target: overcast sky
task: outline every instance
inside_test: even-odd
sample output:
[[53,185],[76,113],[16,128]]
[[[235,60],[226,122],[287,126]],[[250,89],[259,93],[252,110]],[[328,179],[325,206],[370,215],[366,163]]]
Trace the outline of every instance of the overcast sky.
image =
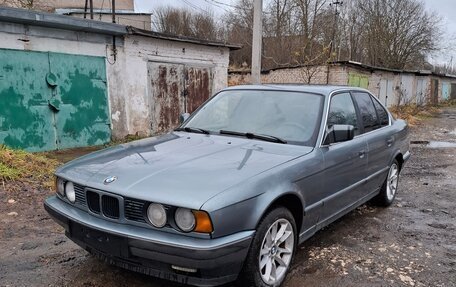
[[[442,46],[446,48],[442,52],[435,55],[432,55],[430,61],[434,63],[440,63],[449,62],[452,56],[453,58],[453,64],[456,64],[456,0],[422,0],[429,11],[436,12],[442,19],[442,29],[444,33]],[[177,7],[186,7],[194,11],[209,10],[214,12],[214,14],[222,14],[228,10],[231,10],[230,5],[235,4],[238,0],[169,0],[165,1],[149,0],[135,0],[135,9],[139,12],[149,12],[158,7],[170,5]],[[268,0],[262,0],[265,2]]]

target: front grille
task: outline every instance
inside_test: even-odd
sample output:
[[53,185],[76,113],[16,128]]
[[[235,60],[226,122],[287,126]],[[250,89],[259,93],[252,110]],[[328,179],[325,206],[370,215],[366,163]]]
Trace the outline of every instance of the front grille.
[[86,196],[84,190],[84,186],[82,186],[78,184],[74,184],[75,196],[76,196],[75,203],[82,206],[86,206]]
[[129,220],[140,222],[145,222],[144,215],[144,210],[145,202],[137,200],[127,198],[126,197],[124,201],[125,209],[125,218]]
[[99,214],[101,210],[100,209],[100,197],[98,193],[91,191],[87,191],[86,195],[87,199],[87,204],[90,210],[95,213]]
[[102,198],[102,206],[103,214],[107,217],[115,219],[119,219],[119,200],[116,198],[111,196],[103,195]]

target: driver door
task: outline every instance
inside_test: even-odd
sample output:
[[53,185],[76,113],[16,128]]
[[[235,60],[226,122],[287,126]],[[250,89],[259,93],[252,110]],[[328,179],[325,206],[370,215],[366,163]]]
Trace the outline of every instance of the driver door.
[[320,223],[322,225],[328,224],[344,214],[351,209],[354,204],[360,199],[363,187],[362,182],[366,175],[367,167],[367,144],[364,137],[359,137],[360,131],[358,124],[358,114],[349,91],[332,96],[329,109],[327,121],[327,128],[335,124],[353,125],[355,129],[355,136],[352,140],[322,146],[321,149],[324,159],[324,174],[323,191],[324,199],[323,210]]

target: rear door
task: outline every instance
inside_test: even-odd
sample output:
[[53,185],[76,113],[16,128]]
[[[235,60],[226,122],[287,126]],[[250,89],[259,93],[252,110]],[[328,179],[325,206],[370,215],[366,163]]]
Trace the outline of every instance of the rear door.
[[332,96],[328,113],[327,124],[328,128],[335,124],[346,124],[355,126],[355,138],[349,141],[326,145],[321,148],[324,158],[325,167],[324,176],[325,180],[323,184],[324,204],[322,215],[321,217],[323,225],[351,208],[360,198],[363,188],[360,184],[366,175],[367,162],[367,158],[365,154],[367,150],[367,145],[364,137],[357,136],[361,131],[357,112],[349,91]]
[[364,191],[364,195],[368,195],[380,187],[386,177],[386,175],[392,154],[393,150],[392,149],[395,140],[393,132],[390,126],[390,120],[389,115],[385,109],[377,100],[377,99],[368,93],[355,91],[357,92],[353,92],[353,97],[361,115],[362,133],[361,137],[365,139],[367,144],[367,172],[366,176],[369,180]]

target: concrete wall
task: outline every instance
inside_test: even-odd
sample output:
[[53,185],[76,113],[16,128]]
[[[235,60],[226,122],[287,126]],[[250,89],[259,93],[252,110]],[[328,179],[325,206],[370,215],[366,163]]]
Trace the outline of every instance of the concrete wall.
[[[85,5],[85,0],[46,0],[46,4],[55,8],[73,8],[84,9]],[[115,5],[117,10],[134,10],[134,0],[116,0]],[[94,9],[110,9],[112,0],[93,0]]]
[[[110,84],[110,91],[113,126],[119,127],[113,131],[114,136],[118,138],[130,134],[148,135],[150,130],[151,114],[151,96],[149,90],[147,64],[150,61],[189,64],[194,65],[211,66],[213,71],[212,94],[227,86],[227,74],[229,58],[229,49],[205,46],[172,41],[160,40],[140,36],[130,35],[125,38],[125,46],[118,50],[118,59],[115,65],[108,67],[108,77]],[[128,123],[124,127],[123,123]]]
[[[282,68],[262,73],[261,77],[262,83],[307,83],[314,84],[353,85],[365,87],[380,99],[382,103],[388,106],[400,104],[409,104],[414,103],[418,104],[433,103],[433,94],[437,92],[436,100],[440,101],[444,100],[445,95],[451,94],[451,90],[452,84],[456,84],[456,78],[435,75],[433,74],[420,74],[409,72],[398,72],[376,69],[368,69],[349,65],[335,64],[337,65],[290,68]],[[229,72],[229,85],[250,84],[250,72]],[[437,88],[433,89],[432,80],[437,80]]]
[[[152,27],[151,24],[151,15],[143,14],[116,14],[116,23],[127,26],[132,26],[141,29],[148,30],[150,31]],[[112,23],[112,14],[101,14],[101,20],[99,12],[94,14],[94,19],[109,23]],[[84,18],[84,13],[73,12],[69,15],[73,17]],[[87,19],[91,17],[88,14]]]
[[129,134],[149,135],[151,118],[150,97],[148,87],[147,62],[152,61],[199,64],[212,67],[213,74],[212,87],[212,93],[227,86],[227,74],[229,59],[229,49],[165,40],[156,39],[142,36],[129,35],[125,37],[117,37],[117,58],[115,62],[112,56],[112,36],[47,28],[0,22],[0,48],[35,51],[42,51],[106,57],[106,66],[108,86],[108,96],[111,112],[112,132],[113,138],[122,138]]

